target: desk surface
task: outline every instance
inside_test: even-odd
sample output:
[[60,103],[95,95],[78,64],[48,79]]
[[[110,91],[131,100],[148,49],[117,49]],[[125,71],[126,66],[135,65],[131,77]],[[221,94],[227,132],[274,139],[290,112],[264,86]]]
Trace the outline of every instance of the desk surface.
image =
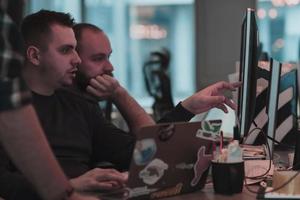
[[207,184],[204,189],[201,190],[193,193],[175,196],[174,197],[164,198],[163,200],[207,200],[251,200],[256,199],[256,194],[249,192],[244,186],[243,192],[239,194],[229,195],[223,195],[215,194],[213,188],[212,184]]
[[[230,195],[225,195],[215,194],[214,191],[212,183],[208,183],[210,184],[206,184],[206,185],[202,190],[187,194],[184,194],[166,198],[162,198],[161,200],[251,200],[256,199],[256,194],[249,192],[244,186],[243,192],[238,194]],[[90,193],[87,195],[91,195],[97,198],[98,197],[99,199],[99,193]],[[259,186],[250,186],[252,190],[257,190]],[[102,197],[100,196],[101,199],[110,199],[103,196]]]
[[[245,186],[244,185],[243,191],[242,193],[231,195],[224,195],[216,194],[214,191],[212,183],[211,182],[207,184],[206,184],[204,188],[201,190],[193,193],[185,194],[167,198],[162,198],[162,200],[251,200],[256,199],[257,196],[258,195],[247,190]],[[276,154],[276,159],[274,160],[274,164],[283,163],[287,164],[287,152],[278,152],[280,153]],[[257,191],[259,186],[255,185],[257,186],[250,186],[251,190]]]
[[[228,196],[224,195],[216,194],[215,195],[212,183],[210,183],[205,185],[205,188],[200,191],[195,192],[193,193],[175,196],[174,197],[164,198],[163,200],[214,200],[251,200],[256,199],[257,194],[249,192],[244,186],[243,192],[242,193]],[[276,151],[275,155],[276,159],[274,159],[274,165],[285,163],[286,166],[288,162],[287,155],[290,151]],[[258,186],[250,186],[252,190],[258,190]]]

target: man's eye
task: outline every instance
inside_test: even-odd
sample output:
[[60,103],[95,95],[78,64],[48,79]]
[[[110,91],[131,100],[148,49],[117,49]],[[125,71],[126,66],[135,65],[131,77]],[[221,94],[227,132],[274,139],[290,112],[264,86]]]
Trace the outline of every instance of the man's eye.
[[70,48],[64,48],[60,51],[65,54],[69,52],[70,50]]
[[104,57],[97,57],[93,59],[95,60],[93,61],[100,61],[104,60]]

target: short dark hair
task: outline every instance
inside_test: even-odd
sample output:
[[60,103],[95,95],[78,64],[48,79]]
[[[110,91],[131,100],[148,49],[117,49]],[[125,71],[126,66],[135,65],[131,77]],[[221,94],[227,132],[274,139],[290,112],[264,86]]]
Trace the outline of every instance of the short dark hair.
[[42,48],[46,48],[46,42],[51,36],[51,25],[56,24],[72,28],[75,24],[74,19],[69,13],[65,13],[53,11],[45,10],[41,10],[37,12],[29,15],[24,18],[21,24],[21,32],[25,43],[25,47],[28,47],[30,45],[35,45]]
[[73,26],[73,31],[74,31],[77,42],[76,50],[79,52],[80,50],[80,42],[82,34],[83,31],[85,30],[89,30],[97,32],[102,32],[104,31],[100,28],[92,24],[88,23],[79,23]]

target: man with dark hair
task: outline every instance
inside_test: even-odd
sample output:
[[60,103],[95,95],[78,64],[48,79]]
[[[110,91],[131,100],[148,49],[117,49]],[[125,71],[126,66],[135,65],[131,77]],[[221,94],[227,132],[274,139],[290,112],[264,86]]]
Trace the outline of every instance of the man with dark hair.
[[[54,93],[55,90],[64,86],[72,84],[73,79],[77,70],[77,65],[81,62],[75,50],[76,40],[72,40],[74,36],[72,29],[74,22],[73,18],[68,14],[51,11],[42,10],[39,12],[28,16],[22,21],[21,30],[25,43],[26,54],[27,58],[25,63],[24,72],[25,77],[30,76],[31,78],[27,82],[32,91],[41,93],[47,95]],[[66,55],[64,56],[70,59],[64,62],[59,60],[61,55]],[[61,44],[52,52],[51,46],[56,43]],[[35,65],[42,65],[38,68],[29,67],[28,64]],[[54,37],[56,32],[60,37]],[[54,67],[49,65],[48,63],[54,64]]]
[[[5,12],[6,8],[12,8],[11,1],[0,0],[0,5],[0,64],[0,142],[13,162],[24,175],[34,186],[43,199],[53,200],[70,199],[85,199],[72,192],[72,188],[57,163],[44,136],[35,112],[31,104],[31,97],[30,92],[27,88],[21,76],[21,69],[23,65],[23,47],[21,38],[18,29],[9,16]],[[0,179],[1,191],[11,191],[16,198],[19,194],[14,191],[14,185],[6,184],[5,183],[8,174],[4,174]],[[21,14],[14,11],[13,19],[17,21]],[[1,166],[0,171],[4,172]],[[23,181],[28,182],[23,177]]]
[[[80,59],[75,51],[76,41],[72,28],[73,20],[68,14],[49,11],[41,11],[25,18],[21,28],[25,38],[26,56],[25,65],[23,71],[23,75],[26,82],[32,92],[33,104],[36,110],[42,126],[53,150],[63,169],[71,180],[71,184],[76,190],[93,189],[101,189],[118,187],[125,181],[125,177],[121,173],[111,169],[96,169],[89,171],[93,163],[97,161],[95,151],[102,156],[106,156],[105,152],[94,150],[98,146],[102,145],[102,140],[106,139],[104,146],[108,148],[111,139],[106,126],[96,127],[98,117],[102,113],[93,112],[94,115],[88,115],[93,111],[93,107],[70,94],[63,91],[58,91],[59,88],[72,84]],[[0,182],[0,195],[8,199],[38,199],[29,185],[9,162],[1,159]],[[58,174],[47,173],[47,169],[55,168],[44,159],[40,159],[43,163],[34,160],[34,163],[38,164],[39,168],[36,173],[40,177],[35,177],[40,183],[44,183],[45,188],[41,188],[45,199],[61,199],[55,195],[62,193],[60,192],[68,186],[66,179],[60,178],[58,183],[56,182]],[[126,147],[130,144],[133,145],[133,138],[125,138],[121,141]],[[30,144],[32,149],[36,149],[34,145],[39,146],[41,141],[33,140]],[[30,152],[33,154],[44,155],[40,147],[40,151]],[[114,159],[122,161],[116,154]],[[21,131],[27,132],[25,125]],[[47,187],[48,182],[54,184]],[[24,158],[29,156],[21,154]],[[79,178],[74,177],[85,174]],[[51,192],[48,197],[44,195]],[[112,147],[110,153],[114,153]],[[46,139],[42,141],[46,144]],[[44,176],[48,177],[44,181]],[[94,134],[98,131],[99,135]],[[121,154],[125,151],[120,150]],[[119,148],[123,148],[121,144]]]
[[[26,82],[32,92],[33,100],[33,104],[36,110],[42,126],[54,153],[64,171],[69,178],[73,187],[78,191],[98,189],[109,189],[122,187],[126,180],[126,176],[114,169],[105,169],[95,168],[99,162],[107,161],[114,164],[117,170],[128,169],[133,147],[135,140],[134,136],[128,134],[109,123],[104,118],[99,106],[92,103],[62,88],[72,85],[78,65],[81,61],[75,49],[76,45],[76,41],[72,27],[73,21],[69,15],[64,13],[42,10],[34,14],[27,16],[24,20],[21,27],[21,31],[25,38],[26,57],[23,75]],[[10,177],[6,177],[6,184],[12,184],[17,182],[17,172],[10,170]],[[24,183],[18,191],[23,191],[30,195],[30,188]]]
[[[112,51],[109,39],[103,31],[103,30],[94,25],[86,23],[75,24],[73,28],[78,43],[76,49],[82,61],[78,66],[77,87],[79,88],[79,92],[84,96],[91,96],[95,97],[99,100],[106,99],[111,99],[121,113],[129,125],[135,118],[136,110],[143,110],[136,102],[111,74],[114,69],[109,60]],[[229,99],[222,94],[226,90],[233,90],[241,84],[239,83],[235,83],[231,84],[226,82],[218,82],[198,92],[181,102],[172,110],[157,122],[165,122],[188,121],[195,115],[209,110],[214,107],[221,109],[225,112],[227,112],[226,104],[235,110],[236,105]],[[134,109],[129,105],[134,104]]]

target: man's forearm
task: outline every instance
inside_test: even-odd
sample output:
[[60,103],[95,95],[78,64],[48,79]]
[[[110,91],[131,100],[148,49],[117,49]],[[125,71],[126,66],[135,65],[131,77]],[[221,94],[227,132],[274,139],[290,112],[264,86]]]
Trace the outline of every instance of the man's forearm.
[[153,120],[149,114],[147,114],[145,110],[136,102],[134,98],[130,96],[128,92],[123,88],[121,87],[117,93],[116,93],[114,98],[113,99],[114,104],[115,104],[126,121],[131,131],[131,132],[136,133],[141,127],[155,124],[154,120]]
[[58,199],[70,186],[66,178],[54,157],[42,130],[33,107],[30,105],[11,111],[7,111],[0,113],[0,139],[1,143],[15,164],[19,169],[35,187],[43,199]]

